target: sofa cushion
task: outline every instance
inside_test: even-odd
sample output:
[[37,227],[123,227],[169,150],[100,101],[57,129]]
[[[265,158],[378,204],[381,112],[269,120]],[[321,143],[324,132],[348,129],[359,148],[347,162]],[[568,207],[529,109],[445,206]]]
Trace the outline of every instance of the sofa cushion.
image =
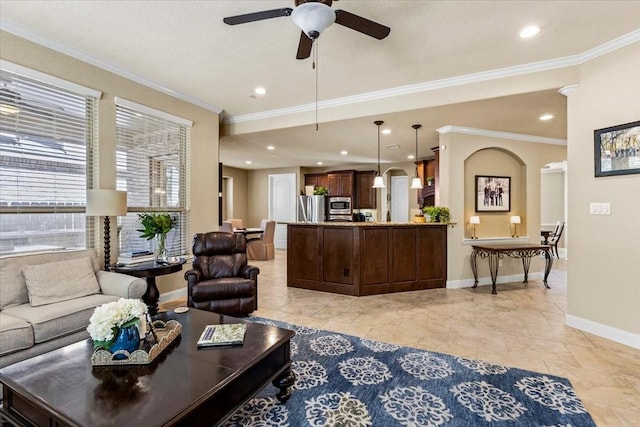
[[60,261],[36,265],[28,265],[24,267],[23,272],[28,292],[29,300],[32,306],[37,306],[59,302],[93,294],[100,292],[100,288],[89,257]]
[[33,326],[34,342],[39,343],[72,333],[86,328],[89,324],[89,320],[95,309],[99,305],[117,300],[120,297],[101,294],[95,294],[88,296],[81,297],[74,299],[35,307],[28,304],[12,307],[5,310],[1,313],[19,318],[28,322]]
[[5,314],[7,313],[0,312],[0,355],[4,355],[10,353],[30,347],[34,345],[34,337],[32,328],[30,324],[24,320]]
[[52,252],[47,253],[0,257],[0,310],[29,302],[28,294],[23,273],[24,266],[29,265],[35,265],[64,260],[82,258],[87,256],[91,258],[94,270],[98,272],[99,266],[98,258],[94,249],[87,249],[89,250]]

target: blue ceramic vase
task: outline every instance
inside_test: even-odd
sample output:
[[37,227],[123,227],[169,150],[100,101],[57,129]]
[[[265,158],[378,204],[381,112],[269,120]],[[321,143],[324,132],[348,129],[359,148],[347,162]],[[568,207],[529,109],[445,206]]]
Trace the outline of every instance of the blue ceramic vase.
[[[137,327],[134,323],[134,325],[123,327],[119,329],[114,342],[109,349],[112,354],[119,350],[125,350],[131,354],[132,353],[139,348],[140,335]],[[114,355],[114,360],[121,360],[127,357],[123,354]]]

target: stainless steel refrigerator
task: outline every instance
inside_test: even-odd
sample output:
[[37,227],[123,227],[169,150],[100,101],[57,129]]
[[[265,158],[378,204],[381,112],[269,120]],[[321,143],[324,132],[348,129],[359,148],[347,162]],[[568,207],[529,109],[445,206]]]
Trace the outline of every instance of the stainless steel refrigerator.
[[316,223],[325,221],[325,196],[316,195],[306,196],[301,194],[298,198],[298,221]]

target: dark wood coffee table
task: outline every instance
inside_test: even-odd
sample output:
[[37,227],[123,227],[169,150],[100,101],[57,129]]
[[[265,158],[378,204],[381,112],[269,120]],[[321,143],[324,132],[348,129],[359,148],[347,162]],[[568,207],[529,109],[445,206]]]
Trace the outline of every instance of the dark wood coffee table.
[[243,320],[190,308],[187,313],[177,314],[172,311],[159,315],[163,320],[174,319],[182,324],[182,335],[150,365],[118,367],[91,367],[92,341],[86,340],[0,369],[0,381],[3,386],[4,399],[2,412],[19,423],[40,425],[103,426],[147,425],[152,426],[177,425],[193,426],[200,425],[212,426],[225,419],[271,381],[280,390],[276,395],[283,404],[290,395],[290,388],[294,382],[290,358],[290,340],[295,334],[290,330],[249,322],[243,346],[198,349],[196,343],[206,324],[240,323]]

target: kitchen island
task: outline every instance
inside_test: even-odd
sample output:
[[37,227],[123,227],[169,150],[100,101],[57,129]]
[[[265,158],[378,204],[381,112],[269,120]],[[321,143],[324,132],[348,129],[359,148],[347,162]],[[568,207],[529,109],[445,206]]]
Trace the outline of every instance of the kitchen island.
[[308,223],[288,223],[287,238],[287,286],[358,296],[446,287],[447,268],[447,224],[437,223],[402,223],[338,222]]

